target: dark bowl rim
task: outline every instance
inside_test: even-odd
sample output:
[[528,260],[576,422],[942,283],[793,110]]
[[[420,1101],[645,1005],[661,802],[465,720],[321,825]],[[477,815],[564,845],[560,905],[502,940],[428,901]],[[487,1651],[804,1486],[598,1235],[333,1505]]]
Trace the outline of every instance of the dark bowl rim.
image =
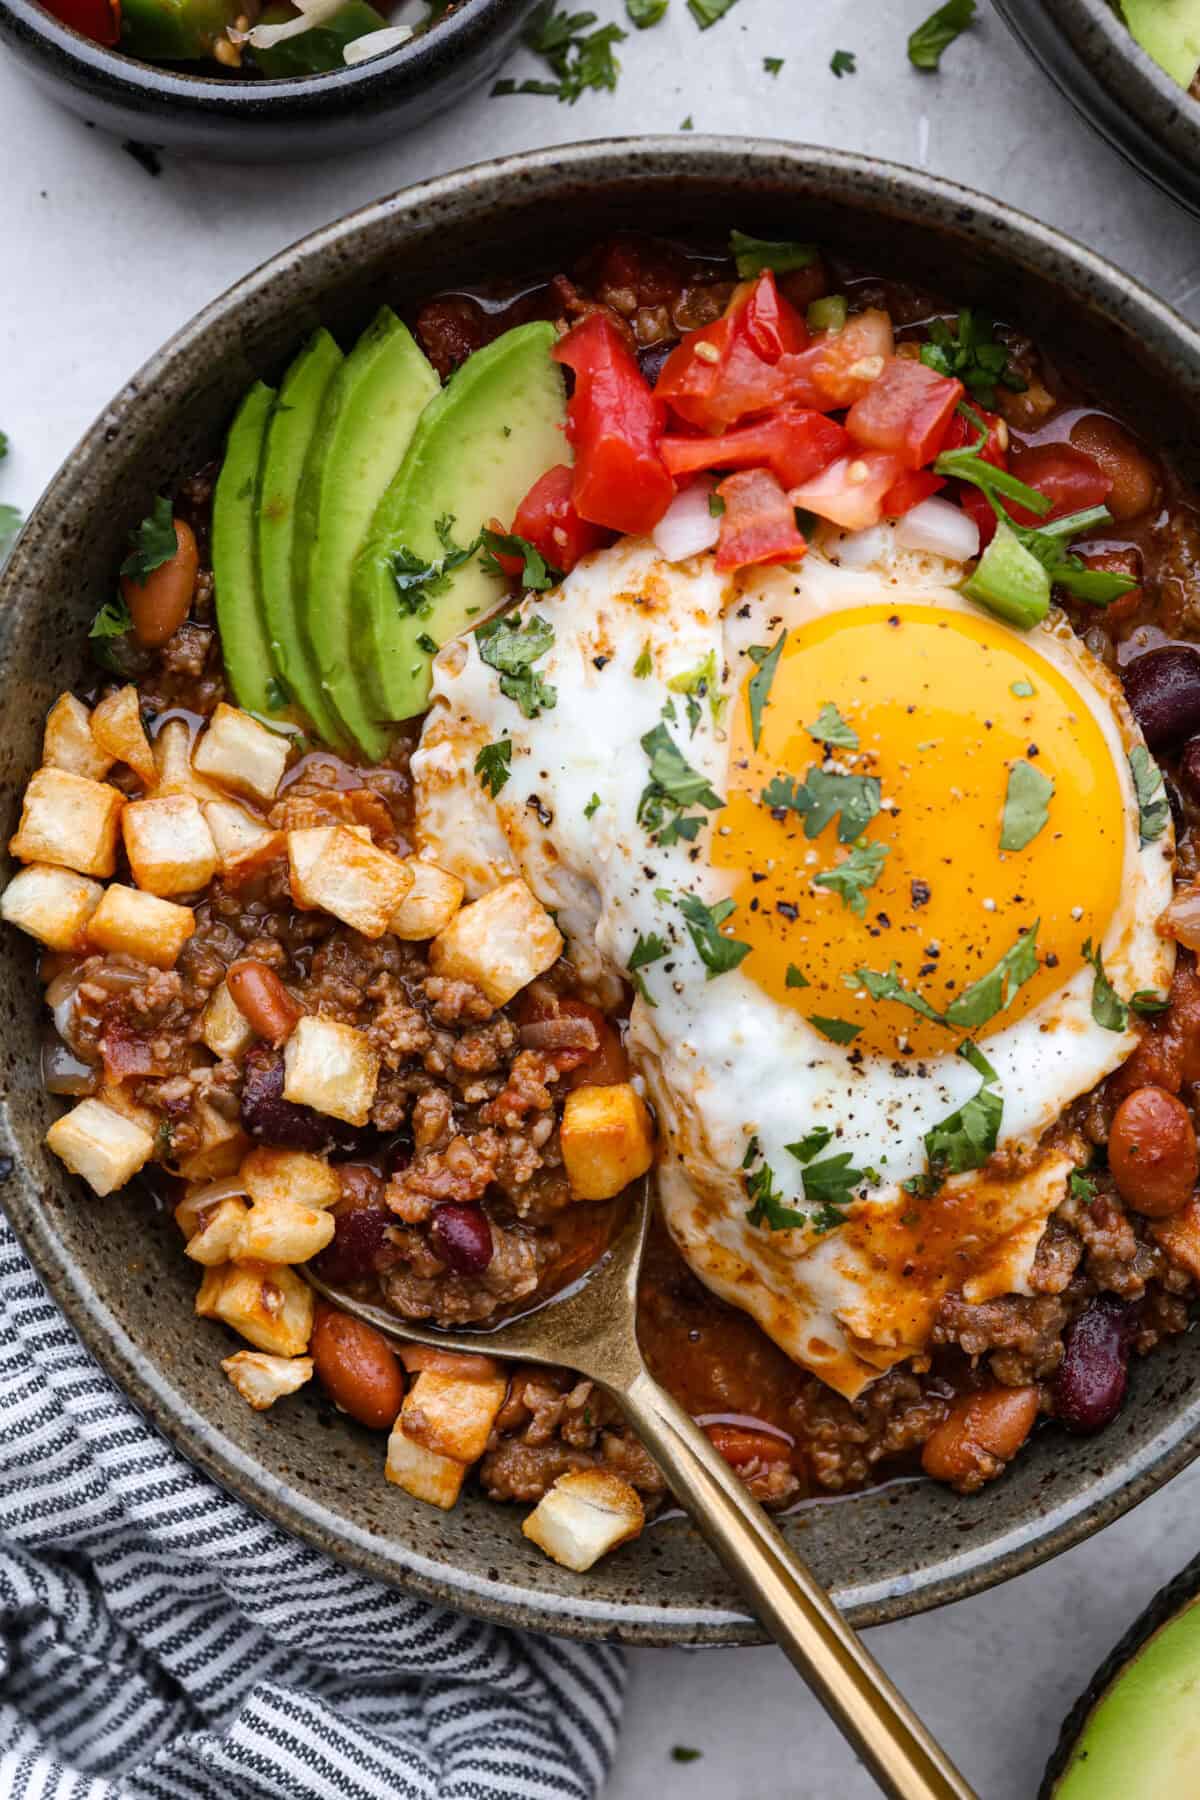
[[347,100],[361,87],[418,82],[427,61],[435,52],[439,62],[455,63],[458,53],[469,50],[484,30],[518,20],[532,5],[534,0],[463,0],[462,7],[429,30],[388,52],[353,66],[321,73],[272,79],[181,72],[181,66],[147,61],[94,41],[53,17],[40,0],[3,0],[6,27],[37,53],[54,55],[73,78],[95,85],[119,86],[128,102],[140,96],[200,109],[207,115],[229,114],[250,119],[262,117],[266,110],[282,111],[287,100]]
[[[491,159],[385,196],[297,240],[227,289],[174,334],[123,387],[63,462],[31,514],[42,522],[69,506],[77,473],[104,452],[149,389],[218,322],[254,309],[256,298],[287,270],[320,253],[343,268],[354,259],[354,240],[367,225],[401,229],[406,214],[494,184],[539,178],[549,183],[626,182],[634,198],[638,182],[686,174],[718,181],[724,164],[778,186],[791,176],[797,187],[827,185],[839,193],[886,192],[899,217],[947,234],[969,227],[998,255],[1054,269],[1152,348],[1156,357],[1200,366],[1200,333],[1131,276],[1050,227],[1003,203],[922,170],[845,151],[782,141],[699,135],[599,139]],[[767,1641],[756,1622],[733,1608],[696,1606],[671,1612],[653,1604],[592,1602],[585,1595],[536,1591],[420,1556],[358,1528],[320,1503],[290,1489],[217,1432],[122,1328],[61,1251],[47,1208],[18,1201],[13,1227],[58,1306],[109,1375],[188,1458],[279,1526],[344,1561],[366,1574],[496,1624],[651,1647],[753,1645]],[[1020,1521],[984,1540],[972,1534],[949,1548],[926,1572],[841,1589],[835,1597],[858,1627],[886,1623],[982,1591],[1077,1544],[1148,1496],[1200,1454],[1199,1392],[1140,1446],[1123,1452],[1081,1493],[1047,1505],[1033,1527]],[[0,580],[0,634],[5,630],[5,601],[21,592],[34,572],[23,552],[24,531]],[[17,1167],[25,1172],[18,1145],[9,1139]]]

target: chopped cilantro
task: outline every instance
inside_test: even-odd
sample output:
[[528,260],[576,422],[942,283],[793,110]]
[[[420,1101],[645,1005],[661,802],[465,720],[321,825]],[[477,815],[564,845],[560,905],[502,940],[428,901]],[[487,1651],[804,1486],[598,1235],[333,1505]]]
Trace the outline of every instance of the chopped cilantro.
[[520,577],[522,588],[527,591],[544,591],[553,586],[558,578],[557,572],[550,569],[540,552],[529,540],[515,533],[503,533],[486,527],[480,534],[479,541],[485,553],[481,564],[488,573],[507,575],[499,561],[500,556],[521,560],[522,566]]
[[668,690],[688,696],[688,714],[693,736],[700,717],[699,700],[707,697],[710,711],[714,724],[719,723],[728,699],[720,690],[720,678],[715,650],[710,650],[707,656],[694,668],[671,677],[667,682]]
[[629,959],[628,968],[634,986],[642,999],[648,1006],[655,1007],[656,1003],[649,994],[640,971],[669,954],[669,947],[666,941],[655,932],[644,936],[639,932]]
[[[934,1125],[924,1137],[928,1166],[928,1181],[937,1186],[947,1175],[962,1173],[982,1166],[995,1149],[1003,1113],[1003,1098],[994,1090],[998,1077],[993,1067],[973,1043],[966,1041],[958,1047],[958,1052],[982,1078],[978,1092],[946,1118]],[[909,1191],[929,1191],[928,1186],[919,1179]]]
[[895,962],[882,974],[861,966],[843,979],[848,987],[862,985],[872,999],[898,1002],[931,1022],[957,1029],[976,1030],[1008,1006],[1017,990],[1036,974],[1038,967],[1036,943],[1040,921],[1036,921],[1026,934],[1019,937],[987,973],[965,989],[940,1013],[918,992],[902,985]]
[[828,1127],[816,1127],[795,1143],[785,1145],[786,1150],[802,1163],[807,1163],[832,1141],[833,1133]]
[[642,30],[649,28],[661,21],[668,9],[668,0],[625,0],[626,10],[629,20],[637,29]]
[[795,964],[789,962],[785,976],[785,988],[790,989],[804,989],[811,985],[809,980]]
[[688,0],[688,9],[701,30],[706,30],[720,20],[735,4],[735,0]]
[[482,534],[466,547],[455,546],[452,535],[454,520],[452,516],[442,516],[434,527],[444,550],[441,558],[425,559],[405,545],[400,546],[392,557],[392,568],[400,612],[406,616],[430,617],[434,599],[446,590],[452,573],[470,561],[478,553],[482,540]]
[[430,655],[438,654],[439,646],[436,640],[427,632],[422,632],[416,639],[417,648]]
[[804,820],[805,837],[817,838],[834,817],[839,815],[838,838],[843,844],[854,843],[880,809],[881,789],[878,777],[844,774],[814,766],[809,769],[803,782],[776,776],[761,792],[762,802],[772,811],[795,810]]
[[554,628],[546,619],[535,615],[522,625],[514,613],[483,623],[474,636],[483,663],[499,672],[499,691],[519,706],[523,715],[530,720],[555,706],[558,694],[532,666],[551,648],[554,641]]
[[675,1763],[688,1764],[701,1758],[704,1752],[691,1746],[677,1745],[671,1749],[671,1758]]
[[[785,1203],[783,1196],[777,1186],[774,1171],[765,1163],[745,1175],[745,1184],[748,1196],[752,1203],[747,1214],[748,1222],[755,1227],[765,1226],[772,1231],[802,1227],[808,1224],[807,1214]],[[757,1146],[752,1142],[752,1147],[757,1155]]]
[[868,1171],[853,1168],[850,1152],[841,1152],[817,1162],[813,1162],[803,1169],[801,1176],[805,1199],[814,1210],[811,1219],[812,1227],[819,1232],[826,1232],[844,1223],[844,1209],[852,1199],[854,1190],[868,1178]]
[[861,1033],[862,1027],[840,1019],[814,1015],[809,1017],[809,1023],[822,1035],[835,1044],[842,1045],[849,1044]]
[[587,11],[573,14],[557,10],[555,0],[540,0],[524,33],[522,42],[549,65],[555,80],[526,80],[519,84],[497,83],[492,92],[547,95],[573,105],[587,89],[615,90],[620,68],[613,47],[627,36],[615,23],[591,30],[597,23],[597,14]]
[[840,80],[844,74],[856,74],[856,57],[854,53],[839,49],[834,51],[830,63],[830,68],[833,74]]
[[1035,696],[1036,691],[1032,683],[1024,679],[1011,683],[1010,691],[1016,698],[1030,698]]
[[733,229],[730,235],[730,253],[735,262],[739,277],[744,280],[753,279],[767,270],[780,274],[809,267],[817,259],[818,251],[815,245],[793,241],[763,240]]
[[972,24],[976,15],[976,0],[946,0],[946,4],[942,5],[911,33],[907,44],[908,57],[913,66],[923,71],[937,72],[943,52]]
[[633,674],[636,679],[644,679],[650,677],[653,672],[653,661],[650,643],[647,639],[633,667]]
[[132,628],[132,618],[124,598],[119,596],[104,603],[94,617],[88,635],[92,640],[103,640],[126,635]]
[[747,653],[756,665],[757,671],[748,684],[748,695],[752,741],[754,748],[758,748],[761,733],[762,716],[769,699],[770,690],[788,634],[786,627],[772,647],[749,646]]
[[291,698],[290,692],[286,684],[277,676],[271,676],[266,684],[265,695],[269,711],[274,712],[282,711],[288,704]]
[[671,738],[665,726],[660,723],[642,737],[639,743],[650,761],[650,779],[638,800],[637,821],[664,846],[683,838],[693,842],[704,820],[698,815],[687,815],[686,809],[697,805],[711,811],[719,810],[725,802],[712,788],[706,776],[692,768]]
[[679,896],[677,904],[684,917],[689,936],[706,969],[706,982],[737,968],[750,950],[749,945],[724,935],[718,929],[734,910],[735,903],[729,898],[708,906],[696,895],[688,893]]
[[830,869],[812,878],[812,886],[826,889],[838,895],[846,906],[858,917],[865,917],[866,907],[865,893],[879,878],[890,847],[884,844],[873,844],[860,839],[841,862]]
[[1109,980],[1104,968],[1102,952],[1090,937],[1084,943],[1082,951],[1084,959],[1090,963],[1094,972],[1091,1012],[1094,1021],[1103,1028],[1116,1032],[1124,1032],[1128,1026],[1128,1006],[1119,996]]
[[1152,1017],[1160,1015],[1170,1008],[1170,996],[1153,989],[1136,990],[1129,1003],[1131,1009],[1141,1017]]
[[854,972],[843,977],[844,984],[849,988],[863,987],[873,1000],[894,1001],[907,1007],[918,1015],[938,1024],[945,1024],[944,1017],[915,990],[908,989],[901,982],[897,965],[894,961],[884,973],[860,966]]
[[1041,831],[1048,821],[1050,801],[1055,791],[1053,780],[1027,761],[1019,761],[1010,769],[1003,810],[999,846],[1002,851],[1018,851],[1024,849]]
[[1009,364],[1009,353],[1005,345],[994,340],[994,324],[983,312],[965,308],[959,312],[956,333],[942,318],[935,318],[929,325],[929,341],[921,345],[920,360],[924,365],[942,375],[959,379],[982,405],[992,409],[995,405],[997,384],[1015,392],[1025,391],[1027,383]]
[[153,571],[171,560],[177,554],[178,542],[171,502],[166,496],[156,496],[152,512],[145,518],[131,535],[132,549],[121,565],[120,573],[143,585]]
[[781,57],[768,56],[763,58],[763,70],[772,76],[777,77],[784,67],[785,59]]
[[1089,1207],[1097,1197],[1097,1183],[1082,1171],[1076,1169],[1071,1172],[1068,1179],[1068,1186],[1071,1196]]
[[6,433],[0,430],[0,460],[2,460],[7,456],[9,448],[9,440]]
[[859,749],[859,738],[855,730],[845,721],[836,705],[827,701],[821,708],[815,721],[804,728],[815,741],[837,748],[855,750]]
[[679,128],[682,131],[692,131],[694,127],[693,117],[689,114],[682,121]]
[[594,791],[584,808],[584,817],[590,820],[601,805],[601,799],[598,793]]
[[474,771],[483,785],[495,798],[507,782],[511,773],[512,743],[508,738],[482,747],[475,760]]
[[1129,753],[1128,762],[1135,789],[1139,812],[1140,846],[1144,847],[1162,836],[1170,817],[1170,809],[1161,771],[1145,745],[1139,744]]

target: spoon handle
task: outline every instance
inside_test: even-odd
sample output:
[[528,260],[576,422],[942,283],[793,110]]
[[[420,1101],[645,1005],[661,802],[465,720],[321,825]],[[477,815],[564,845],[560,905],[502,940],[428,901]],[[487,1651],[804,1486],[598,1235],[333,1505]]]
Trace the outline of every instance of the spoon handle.
[[628,1385],[613,1391],[645,1447],[658,1464],[678,1499],[741,1589],[747,1601],[874,1776],[884,1793],[896,1800],[977,1800],[973,1793],[836,1608],[804,1563],[693,1420],[643,1368]]

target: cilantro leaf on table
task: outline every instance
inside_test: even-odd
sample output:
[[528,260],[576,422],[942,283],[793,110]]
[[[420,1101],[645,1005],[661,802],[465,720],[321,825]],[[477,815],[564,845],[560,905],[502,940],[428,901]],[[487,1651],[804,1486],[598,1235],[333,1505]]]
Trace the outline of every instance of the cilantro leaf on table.
[[573,105],[587,89],[614,90],[617,84],[620,66],[613,51],[616,44],[624,41],[627,34],[614,24],[597,27],[597,15],[590,11],[574,13],[558,10],[555,0],[540,0],[521,39],[524,45],[548,64],[555,78],[551,81],[534,79],[518,82],[506,79],[493,85],[493,95],[542,94]]
[[720,933],[719,926],[734,912],[735,904],[731,899],[724,899],[708,907],[696,894],[685,893],[678,897],[677,903],[683,915],[689,936],[706,969],[706,982],[737,968],[750,950],[749,945]]
[[763,57],[763,71],[774,77],[778,76],[785,64],[785,58],[774,56]]
[[481,747],[474,763],[474,773],[493,798],[497,796],[509,779],[511,772],[512,744],[508,738]]
[[761,732],[763,712],[769,700],[770,689],[789,633],[785,627],[772,647],[751,645],[746,652],[756,665],[757,671],[748,684],[748,697],[753,748],[758,749]]
[[836,49],[831,57],[830,66],[831,72],[840,80],[844,74],[854,75],[857,71],[855,53],[840,49]]
[[0,504],[0,563],[6,558],[19,531],[23,522],[23,515],[18,508],[9,504]]
[[2,460],[7,456],[9,448],[9,440],[6,433],[0,430],[0,460]]
[[891,846],[859,840],[841,862],[830,869],[812,878],[812,886],[826,889],[838,895],[855,916],[864,917],[866,910],[865,892],[878,880]]
[[1140,846],[1144,847],[1162,836],[1170,817],[1170,808],[1161,771],[1145,745],[1139,744],[1128,754],[1128,762],[1135,789],[1139,812]]
[[544,591],[554,586],[559,577],[558,571],[552,570],[536,547],[527,539],[515,533],[505,533],[485,527],[480,533],[479,542],[484,552],[482,566],[486,572],[508,577],[499,560],[501,556],[520,560],[522,564],[520,579],[524,591]]
[[976,0],[946,0],[946,4],[941,6],[910,34],[907,46],[908,57],[913,66],[923,71],[937,72],[943,53],[974,21],[976,14]]
[[1089,937],[1083,945],[1082,953],[1085,960],[1091,964],[1094,974],[1091,1008],[1091,1015],[1094,1021],[1103,1028],[1116,1032],[1123,1032],[1127,1029],[1129,1008],[1116,992],[1105,971],[1101,948]]
[[834,748],[857,750],[860,742],[857,732],[845,721],[836,705],[827,701],[821,708],[815,720],[804,728],[808,735],[816,741]]
[[934,318],[928,327],[929,340],[920,347],[920,361],[938,374],[960,380],[979,402],[990,409],[996,405],[996,389],[998,385],[1014,392],[1024,392],[1028,383],[1011,367],[1007,346],[995,340],[993,324],[982,311],[965,308],[958,313],[956,332],[943,318]]
[[120,566],[120,573],[141,585],[145,583],[151,573],[174,557],[178,548],[178,540],[170,498],[161,495],[156,497],[152,512],[144,518],[131,535],[132,549]]
[[778,776],[761,790],[762,802],[773,812],[796,811],[803,819],[806,838],[815,840],[835,816],[839,817],[838,840],[845,844],[853,843],[880,810],[881,788],[878,777],[846,774],[813,766],[807,772],[803,782]]
[[668,0],[625,0],[626,12],[630,21],[637,29],[642,30],[652,27],[664,17],[668,9]]
[[554,628],[548,621],[536,615],[522,625],[516,614],[507,614],[481,624],[475,635],[480,656],[484,663],[498,672],[500,692],[519,706],[524,717],[531,719],[556,706],[557,692],[533,667],[550,649],[554,641]]
[[719,21],[735,4],[737,0],[687,0],[689,11],[701,30],[706,30]]
[[1049,803],[1055,791],[1053,780],[1027,761],[1019,761],[1010,769],[1003,808],[999,846],[1002,851],[1018,851],[1027,847],[1046,825],[1049,817]]
[[672,740],[666,726],[660,723],[642,737],[640,743],[650,762],[650,778],[639,799],[637,821],[663,845],[670,845],[682,838],[693,842],[704,820],[701,816],[687,813],[688,807],[699,806],[711,811],[719,810],[726,803],[711,786],[706,776],[692,767]]
[[733,229],[730,234],[730,253],[735,262],[739,278],[750,281],[768,269],[777,275],[809,267],[817,260],[819,252],[815,244],[786,240],[764,240]]

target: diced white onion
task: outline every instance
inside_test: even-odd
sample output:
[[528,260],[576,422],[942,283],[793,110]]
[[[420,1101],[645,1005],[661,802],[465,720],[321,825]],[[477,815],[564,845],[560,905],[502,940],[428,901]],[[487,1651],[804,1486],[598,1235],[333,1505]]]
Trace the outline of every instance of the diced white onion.
[[892,539],[891,531],[886,526],[878,525],[855,532],[844,533],[830,540],[828,547],[831,555],[843,567],[855,571],[867,569],[883,561],[890,551]]
[[1162,917],[1162,925],[1176,942],[1193,951],[1200,950],[1200,886],[1191,886],[1180,890],[1168,906]]
[[347,0],[292,0],[299,10],[296,18],[275,24],[257,25],[247,31],[240,31],[232,27],[227,28],[227,37],[236,44],[248,44],[257,49],[270,49],[280,43],[301,35],[309,30],[327,23],[343,8]]
[[711,513],[709,502],[716,483],[706,477],[693,482],[678,493],[652,533],[653,542],[663,557],[670,563],[680,562],[711,548],[717,543],[720,532],[720,519]]
[[934,496],[919,503],[899,520],[895,528],[895,539],[898,546],[905,549],[930,553],[952,561],[963,562],[978,556],[980,549],[979,529],[974,520],[961,508],[942,498]]
[[228,1198],[246,1196],[246,1187],[237,1174],[200,1184],[189,1184],[186,1193],[187,1202],[195,1207],[208,1207]]
[[401,46],[415,36],[411,26],[389,26],[363,35],[344,45],[343,55],[345,64],[352,66]]

